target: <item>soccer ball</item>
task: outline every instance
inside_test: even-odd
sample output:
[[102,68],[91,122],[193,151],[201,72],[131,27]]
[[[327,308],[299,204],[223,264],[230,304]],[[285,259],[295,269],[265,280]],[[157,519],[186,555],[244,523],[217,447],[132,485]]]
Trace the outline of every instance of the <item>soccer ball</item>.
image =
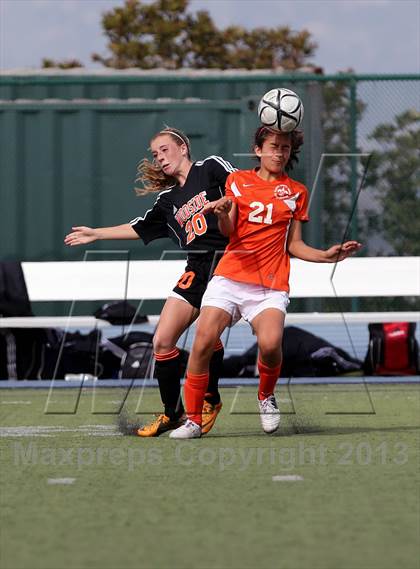
[[302,102],[298,95],[294,92],[288,89],[282,88],[275,88],[264,94],[260,101],[258,108],[258,116],[263,125],[277,129],[286,132],[290,132],[296,128],[301,124],[303,118],[304,110]]

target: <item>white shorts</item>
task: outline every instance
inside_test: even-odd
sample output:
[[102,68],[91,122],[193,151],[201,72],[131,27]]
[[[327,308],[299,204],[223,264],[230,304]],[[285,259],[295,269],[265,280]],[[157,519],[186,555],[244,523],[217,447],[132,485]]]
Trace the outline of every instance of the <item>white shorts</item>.
[[232,318],[230,326],[232,326],[243,317],[249,324],[259,313],[268,308],[274,308],[279,310],[286,314],[289,303],[289,296],[287,292],[267,288],[263,286],[234,281],[230,279],[220,276],[213,276],[208,285],[203,297],[201,307],[208,306],[224,309]]
[[188,304],[189,304],[188,300],[176,292],[172,290],[168,295],[168,299],[170,297],[183,301]]

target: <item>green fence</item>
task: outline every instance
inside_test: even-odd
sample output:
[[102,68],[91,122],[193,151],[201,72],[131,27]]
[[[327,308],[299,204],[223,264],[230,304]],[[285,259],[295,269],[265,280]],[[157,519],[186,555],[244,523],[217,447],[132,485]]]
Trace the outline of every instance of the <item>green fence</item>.
[[298,91],[309,79],[317,82],[320,76],[316,75],[282,75],[275,73],[267,73],[243,71],[221,73],[209,70],[195,71],[169,71],[165,74],[146,71],[130,74],[130,71],[113,71],[107,70],[102,74],[89,75],[83,74],[41,72],[35,75],[7,76],[0,76],[0,100],[15,100],[19,99],[30,100],[60,99],[64,100],[85,99],[95,100],[109,98],[107,99],[126,100],[132,98],[154,100],[161,98],[178,100],[189,98],[212,100],[240,100],[247,97],[253,97],[279,85],[288,86]]
[[[0,138],[2,150],[0,154],[1,202],[0,244],[2,258],[29,260],[60,260],[81,259],[82,249],[64,247],[63,238],[72,225],[108,226],[124,223],[146,212],[157,196],[137,197],[133,191],[137,164],[142,157],[151,155],[148,149],[150,138],[166,124],[177,126],[186,132],[192,143],[193,158],[200,159],[213,154],[220,154],[240,168],[251,167],[256,163],[250,155],[252,136],[258,122],[254,107],[248,99],[241,102],[221,101],[149,103],[130,102],[108,103],[92,101],[87,103],[34,101],[29,103],[0,103]],[[303,153],[301,165],[296,169],[296,177],[310,184],[310,175],[314,152],[309,151],[310,147],[319,148],[318,139],[319,128],[308,128],[306,149]],[[174,248],[172,242],[161,240],[143,248],[136,242],[123,243],[131,252],[133,258],[159,258],[163,249]],[[121,243],[97,242],[94,247],[100,249],[121,248]],[[311,144],[311,132],[315,140]]]

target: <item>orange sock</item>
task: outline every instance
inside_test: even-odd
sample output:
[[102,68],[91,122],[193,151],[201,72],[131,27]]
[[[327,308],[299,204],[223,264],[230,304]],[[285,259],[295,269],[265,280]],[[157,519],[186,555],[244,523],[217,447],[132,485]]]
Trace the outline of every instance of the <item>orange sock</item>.
[[154,352],[154,357],[156,361],[166,361],[177,358],[178,357],[180,353],[178,348],[176,346],[174,349],[168,352],[163,354]]
[[219,350],[224,349],[223,343],[222,342],[220,338],[219,338],[214,347],[214,351],[218,351]]
[[258,360],[258,368],[260,377],[258,393],[258,399],[262,400],[268,397],[273,394],[277,381],[279,377],[281,368],[281,364],[275,367],[269,367],[263,363],[259,358]]
[[187,371],[186,380],[184,387],[184,394],[186,410],[189,419],[201,426],[202,422],[202,409],[206,390],[208,385],[209,373],[201,374],[193,374]]

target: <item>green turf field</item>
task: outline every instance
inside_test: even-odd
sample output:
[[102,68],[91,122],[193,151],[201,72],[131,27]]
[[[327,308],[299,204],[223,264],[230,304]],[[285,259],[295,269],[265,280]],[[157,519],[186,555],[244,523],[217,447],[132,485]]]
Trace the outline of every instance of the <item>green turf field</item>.
[[[58,390],[51,395],[46,413],[47,390],[0,390],[1,406],[1,560],[1,569],[48,568],[156,568],[397,569],[417,569],[419,565],[420,476],[419,461],[420,390],[418,386],[369,386],[369,392],[362,386],[299,386],[290,391],[282,387],[277,396],[284,415],[281,431],[273,437],[262,433],[256,413],[255,388],[225,389],[222,393],[224,408],[213,431],[201,440],[175,442],[166,436],[146,440],[117,434],[114,413],[125,393],[117,389],[85,390],[79,400],[77,390]],[[127,399],[129,415],[137,420],[150,417],[149,412],[159,410],[159,398],[155,389],[132,392]]]

